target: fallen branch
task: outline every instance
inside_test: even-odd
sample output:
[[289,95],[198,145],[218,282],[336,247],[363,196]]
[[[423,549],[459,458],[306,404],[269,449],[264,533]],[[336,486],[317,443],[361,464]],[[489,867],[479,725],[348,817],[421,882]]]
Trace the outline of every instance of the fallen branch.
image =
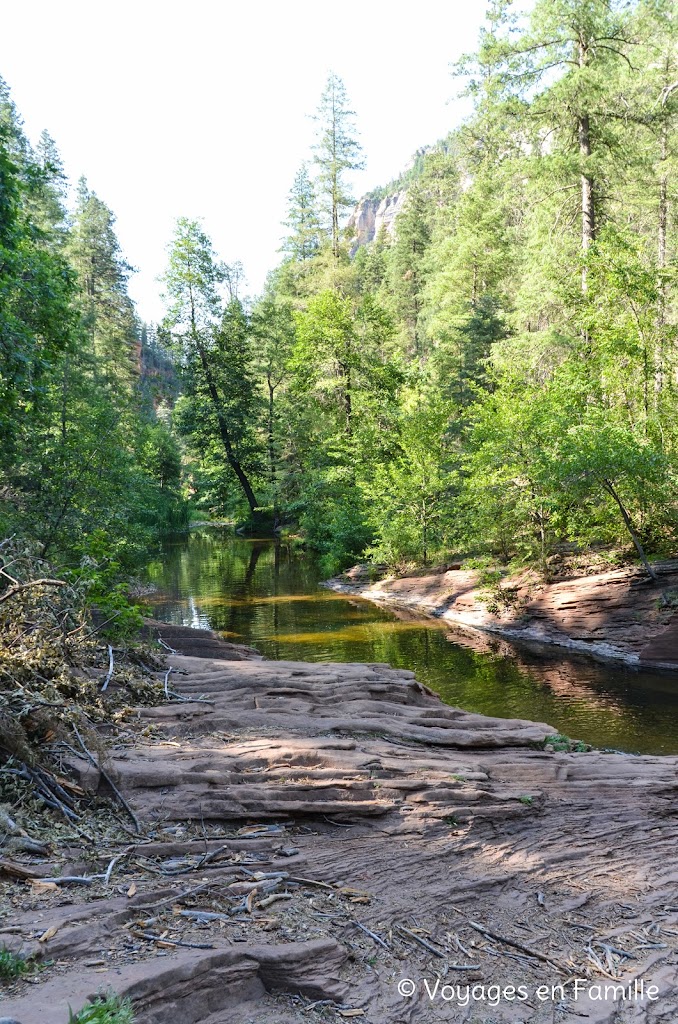
[[113,869],[118,862],[130,855],[133,850],[129,849],[118,855],[113,857],[109,863],[106,871],[103,876],[104,884],[109,884]]
[[184,910],[175,915],[202,923],[206,923],[216,921],[223,921],[232,922],[232,917],[227,914],[214,912],[193,910]]
[[286,893],[274,893],[259,901],[255,905],[257,909],[265,909],[276,901],[293,899],[292,894]]
[[428,951],[437,956],[442,958],[446,955],[442,951],[438,950],[425,940],[408,929],[398,924],[397,930],[402,933],[408,936]]
[[64,876],[42,877],[38,880],[42,883],[50,883],[58,885],[83,885],[87,886],[91,885],[94,880],[102,879],[104,875],[94,875],[92,876]]
[[216,884],[212,882],[206,882],[187,890],[180,894],[167,897],[149,904],[141,904],[134,907],[135,910],[145,910],[152,909],[172,903],[181,903],[185,900],[191,897],[199,894]]
[[590,945],[586,951],[588,960],[604,975],[612,980],[618,980],[618,976],[605,968],[600,959]]
[[552,958],[540,952],[491,930],[478,923],[468,920],[469,926],[485,936],[510,946],[529,956],[533,957],[549,965],[566,974],[570,973],[564,965],[560,964]]
[[29,867],[6,859],[0,859],[0,873],[25,880],[35,880],[42,881],[39,871],[36,871]]
[[[38,769],[32,769],[24,764],[24,771],[19,773],[35,786],[39,797],[47,806],[59,811],[69,820],[75,822],[79,820],[79,816],[69,804],[71,799],[56,782],[49,777],[45,778],[45,774]],[[62,799],[53,791],[57,789],[64,799]]]
[[[291,877],[284,871],[262,872],[261,871],[255,872],[251,871],[243,865],[239,864],[235,865],[238,871],[247,875],[258,882],[267,879],[278,879],[285,880]],[[207,855],[207,859],[212,859],[212,855]],[[218,850],[213,853],[218,853],[221,851]],[[225,847],[221,849],[227,849]]]
[[[46,578],[42,578],[22,584],[18,583],[11,587],[0,596],[0,603],[3,603],[22,591],[39,586],[49,586],[64,587],[68,584],[64,581]],[[0,570],[1,573],[11,579],[7,574]]]
[[10,840],[12,849],[42,855],[46,855],[48,851],[47,844],[40,842],[29,837],[25,831],[0,807],[0,841],[5,840]]
[[137,833],[141,834],[141,828],[138,820],[133,810],[118,789],[102,766],[98,764],[96,760],[86,746],[76,726],[74,724],[72,727],[80,745],[84,753],[94,768],[100,771],[101,775],[108,784],[136,827]]
[[114,669],[114,661],[113,650],[112,646],[108,643],[109,661],[109,668],[103,684],[101,692],[105,692],[107,689],[112,677]]
[[188,703],[203,703],[213,705],[217,702],[203,697],[190,697],[179,694],[171,690],[166,690],[166,694],[173,702]]
[[388,951],[392,948],[378,935],[359,922],[354,920],[353,924],[376,943]]
[[190,943],[178,940],[173,940],[149,933],[145,932],[131,932],[135,937],[142,938],[148,941],[152,941],[167,946],[178,946],[187,948],[202,949],[215,949],[215,945],[207,943]]
[[162,638],[158,637],[157,642],[164,648],[171,653],[176,655],[179,652],[164,642]]
[[289,876],[287,881],[299,885],[311,885],[309,886],[317,887],[331,891],[335,891],[335,887],[331,884],[320,881],[297,876]]

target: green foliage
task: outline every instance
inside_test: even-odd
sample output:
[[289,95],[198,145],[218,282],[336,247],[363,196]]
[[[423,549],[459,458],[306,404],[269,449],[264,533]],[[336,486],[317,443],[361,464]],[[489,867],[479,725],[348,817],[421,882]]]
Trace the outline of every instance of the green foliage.
[[294,260],[302,262],[313,258],[319,251],[321,244],[321,231],[320,220],[316,205],[315,187],[309,173],[307,165],[303,164],[295,177],[289,196],[288,218],[286,224],[291,234],[284,240],[283,250],[291,255]]
[[409,562],[420,562],[425,565],[444,548],[453,499],[455,476],[451,471],[447,430],[450,408],[433,394],[423,396],[416,392],[409,396],[399,420],[397,434],[397,450],[389,461],[376,467],[372,480],[365,486],[370,499],[370,516],[376,538],[369,552],[375,560],[393,566]]
[[30,966],[27,960],[20,955],[12,952],[3,947],[0,951],[0,981],[5,982],[9,982],[17,979],[26,974]]
[[576,741],[563,734],[555,734],[545,738],[542,746],[550,748],[556,752],[585,752],[591,749],[589,746],[581,741]]
[[[586,0],[540,0],[529,19],[519,22],[507,2],[491,3],[478,50],[456,67],[474,104],[472,116],[442,144],[418,153],[411,169],[392,185],[401,209],[393,226],[349,257],[338,225],[350,202],[348,175],[361,158],[342,82],[332,75],[321,101],[315,182],[304,168],[294,183],[286,261],[269,279],[266,296],[251,318],[254,382],[262,398],[229,417],[233,427],[246,420],[251,448],[247,461],[261,505],[273,509],[277,523],[295,522],[332,572],[363,554],[397,568],[463,551],[515,568],[528,562],[548,573],[550,555],[563,544],[632,546],[651,574],[648,554],[672,552],[677,536],[676,308],[672,198],[678,101],[674,24],[667,4],[595,5]],[[205,492],[233,509],[218,444],[210,441],[206,406],[193,405]],[[486,580],[490,605],[498,611],[516,602],[496,578]],[[635,46],[643,47],[644,63],[635,62]]]
[[80,181],[73,217],[67,218],[64,202],[66,184],[55,142],[44,132],[35,151],[28,144],[4,83],[0,83],[0,464],[3,504],[0,514],[0,529],[28,536],[42,554],[64,569],[97,556],[101,536],[106,538],[107,558],[115,555],[121,575],[157,535],[186,521],[180,489],[180,459],[177,444],[139,388],[140,326],[127,291],[128,271],[115,234],[113,212]]
[[78,1013],[74,1014],[72,1010],[69,1011],[69,1024],[134,1024],[135,1018],[131,1002],[126,999],[122,1000],[116,995],[111,993],[105,997],[100,997],[93,1002],[85,1005]]
[[339,251],[339,227],[342,214],[352,206],[354,201],[346,182],[346,173],[361,168],[363,164],[360,147],[354,125],[355,114],[348,106],[348,99],[343,81],[334,73],[330,73],[317,112],[318,133],[314,159],[319,169],[317,188],[321,210],[325,215],[327,232],[332,244],[332,252],[336,258]]
[[[258,467],[259,450],[254,437],[256,416],[261,399],[256,384],[249,318],[236,294],[241,272],[239,265],[229,267],[217,260],[210,240],[197,221],[180,218],[177,223],[164,280],[167,291],[168,312],[164,325],[165,334],[173,338],[184,373],[185,399],[178,423],[195,451],[220,449],[221,455],[245,498],[251,515],[256,516],[259,505],[252,486],[252,478]],[[227,301],[224,295],[224,285],[230,294]]]
[[295,509],[299,524],[310,545],[319,553],[322,570],[329,576],[333,576],[355,562],[365,548],[372,536],[368,521],[368,513],[360,494],[349,477],[349,471],[338,469],[312,477]]
[[[675,193],[678,167],[678,66],[675,19],[671,0],[538,0],[529,16],[519,20],[506,0],[491,2],[477,51],[456,65],[473,112],[442,143],[418,151],[410,169],[370,201],[396,199],[400,213],[368,246],[341,228],[352,204],[350,176],[363,159],[343,81],[332,73],[321,98],[312,160],[303,163],[291,190],[283,262],[269,277],[263,296],[251,303],[241,297],[242,267],[221,262],[200,222],[179,219],[170,247],[165,282],[168,315],[159,331],[139,325],[127,293],[128,270],[115,235],[113,213],[81,182],[71,224],[65,214],[63,169],[49,136],[32,152],[5,87],[0,90],[0,465],[5,475],[0,524],[7,531],[28,520],[43,550],[90,574],[90,595],[131,623],[137,611],[124,609],[120,583],[145,544],[186,521],[186,492],[198,513],[300,532],[331,573],[366,555],[394,567],[445,559],[453,551],[514,568],[529,562],[548,572],[552,554],[564,545],[632,550],[652,575],[650,556],[673,553],[678,535],[678,309]],[[487,578],[491,608],[509,606],[511,592]]]

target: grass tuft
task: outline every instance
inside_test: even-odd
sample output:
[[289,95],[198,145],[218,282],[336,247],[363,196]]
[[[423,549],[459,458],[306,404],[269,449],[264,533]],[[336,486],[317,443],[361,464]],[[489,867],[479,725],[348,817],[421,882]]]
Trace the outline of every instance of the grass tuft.
[[29,965],[25,958],[18,954],[16,954],[5,948],[0,949],[0,981],[11,981],[20,977],[28,971]]
[[112,993],[104,997],[100,998],[84,1007],[75,1015],[70,1010],[69,1019],[69,1024],[135,1024],[135,1019],[131,1003],[127,1000],[122,1000]]

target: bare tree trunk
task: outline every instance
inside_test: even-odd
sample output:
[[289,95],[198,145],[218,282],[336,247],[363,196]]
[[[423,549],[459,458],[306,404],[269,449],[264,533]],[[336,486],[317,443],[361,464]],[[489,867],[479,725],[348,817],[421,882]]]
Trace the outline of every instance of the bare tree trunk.
[[274,395],[276,386],[272,382],[270,372],[267,375],[268,397],[268,408],[267,439],[269,466],[269,478],[273,499],[274,521],[274,530],[278,525],[278,502],[275,457],[274,422]]
[[423,558],[423,564],[428,565],[428,518],[425,498],[422,502],[422,536]]
[[608,492],[617,504],[620,510],[625,525],[632,539],[644,568],[652,580],[658,584],[659,580],[656,574],[652,568],[646,556],[639,538],[634,528],[629,514],[611,482],[607,479],[602,479],[602,487]]
[[64,445],[67,439],[68,425],[68,391],[70,364],[68,356],[65,356],[62,380],[61,409],[61,436],[62,442]]
[[[660,177],[659,213],[658,220],[658,265],[660,270],[666,268],[667,254],[667,233],[669,200],[668,195],[668,171],[664,169]],[[665,124],[662,129],[660,161],[664,167],[668,156],[668,131]],[[663,289],[663,282],[659,285]]]
[[[581,209],[582,231],[582,249],[584,256],[595,239],[596,224],[595,215],[594,181],[590,175],[583,170],[581,177]],[[585,168],[587,159],[591,156],[590,123],[588,114],[579,116],[578,125],[579,149],[583,167]],[[582,269],[582,291],[587,291],[587,270],[585,265]]]
[[668,184],[669,175],[666,166],[668,154],[668,130],[665,123],[662,128],[660,161],[662,166],[659,182],[658,239],[658,289],[657,336],[655,358],[655,400],[658,400],[663,390],[664,382],[664,344],[663,331],[666,320],[666,284],[663,273],[667,263],[667,239],[669,203]]
[[[595,211],[594,181],[589,172],[589,162],[592,154],[590,118],[588,113],[579,113],[577,120],[578,137],[581,166],[581,209],[582,231],[582,249],[584,257],[595,239],[596,226]],[[579,42],[579,65],[582,69],[588,64],[589,52],[588,40],[581,36]],[[582,269],[582,292],[587,291],[587,269],[585,264]]]

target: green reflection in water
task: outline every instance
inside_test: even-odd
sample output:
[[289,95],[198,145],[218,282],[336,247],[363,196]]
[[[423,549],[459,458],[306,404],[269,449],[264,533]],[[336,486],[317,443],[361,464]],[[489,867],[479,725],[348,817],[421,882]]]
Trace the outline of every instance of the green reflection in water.
[[215,629],[227,637],[252,645],[268,658],[311,661],[380,662],[414,670],[421,681],[436,691],[449,704],[485,714],[548,722],[558,731],[602,747],[647,753],[678,753],[678,681],[674,675],[640,672],[595,663],[585,658],[563,658],[553,649],[536,652],[493,641],[496,652],[488,651],[488,638],[451,635],[449,625],[383,609],[361,599],[343,596],[319,587],[320,576],[312,558],[266,540],[247,540],[217,529],[195,531],[189,538],[167,544],[161,559],[147,566],[147,576],[159,588],[149,601],[153,614],[163,621]]

